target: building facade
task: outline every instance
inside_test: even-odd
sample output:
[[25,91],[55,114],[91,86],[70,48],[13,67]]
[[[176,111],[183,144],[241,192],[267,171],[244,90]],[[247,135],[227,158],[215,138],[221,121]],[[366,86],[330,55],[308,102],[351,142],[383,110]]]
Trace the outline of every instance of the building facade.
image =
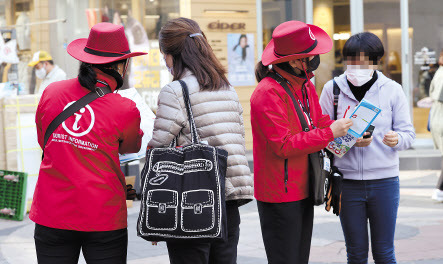
[[429,109],[417,107],[417,102],[427,96],[429,79],[433,69],[432,58],[438,57],[443,45],[443,28],[440,16],[443,12],[443,5],[434,0],[0,0],[0,29],[16,29],[20,62],[18,66],[19,78],[26,88],[27,92],[32,93],[38,83],[32,70],[27,65],[33,53],[39,50],[46,50],[50,52],[56,64],[65,70],[69,78],[75,77],[78,71],[79,63],[67,54],[66,47],[73,39],[87,37],[90,27],[99,22],[110,22],[124,25],[132,50],[148,51],[148,55],[132,60],[129,86],[136,87],[149,105],[155,110],[158,91],[166,84],[171,81],[171,77],[164,65],[158,43],[158,31],[170,19],[182,16],[191,18],[197,21],[206,35],[217,56],[228,70],[228,78],[236,89],[244,108],[247,148],[252,148],[252,142],[249,109],[249,99],[256,84],[254,78],[254,65],[260,58],[261,52],[271,38],[273,29],[282,22],[290,20],[301,20],[321,26],[334,40],[333,51],[321,56],[321,66],[316,72],[315,82],[319,93],[326,82],[345,70],[340,50],[351,34],[368,30],[379,36],[385,46],[385,55],[379,68],[385,74],[403,85],[404,90],[411,104],[411,111],[419,141],[430,142],[430,135],[426,130],[426,126]]

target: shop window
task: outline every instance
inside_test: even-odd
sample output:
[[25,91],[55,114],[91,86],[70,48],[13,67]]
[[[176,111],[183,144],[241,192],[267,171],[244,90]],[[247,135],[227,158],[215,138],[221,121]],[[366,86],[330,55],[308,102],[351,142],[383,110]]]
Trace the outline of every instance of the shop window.
[[[33,0],[2,0],[0,3],[0,33],[4,43],[7,45],[13,45],[15,46],[3,47],[9,51],[3,55],[0,67],[0,82],[9,87],[14,87],[13,93],[16,93],[15,88],[17,88],[19,94],[29,93],[31,83],[31,70],[27,65],[31,57],[31,41],[32,33],[29,24],[31,20],[31,15],[33,7]],[[18,58],[18,64],[14,58],[11,60],[12,56]]]
[[271,39],[273,30],[280,24],[290,20],[294,20],[305,21],[305,0],[262,0],[263,24],[263,50]]
[[426,0],[409,0],[409,24],[413,33],[410,40],[411,45],[412,65],[413,102],[414,106],[413,110],[414,124],[418,138],[430,137],[430,133],[426,130],[427,126],[429,110],[430,105],[426,102],[429,97],[429,89],[435,73],[439,67],[438,62],[440,52],[443,48],[443,23],[441,17],[443,11],[443,7],[440,1]]
[[[402,82],[401,54],[401,44],[400,7],[400,0],[387,1],[369,0],[363,0],[364,6],[363,5],[364,16],[364,30],[371,32],[378,36],[382,41],[385,51],[385,56],[380,60],[379,70],[388,77],[401,84]],[[412,36],[412,29],[410,33]]]
[[129,42],[131,51],[139,51],[148,52],[148,56],[141,56],[132,59],[128,79],[130,81],[124,84],[128,86],[137,88],[139,92],[151,108],[155,109],[157,105],[157,99],[160,89],[170,81],[171,77],[164,64],[162,56],[159,49],[158,34],[161,28],[168,20],[180,17],[180,4],[179,0],[103,0],[101,1],[91,1],[90,7],[87,11],[88,24],[90,28],[95,24],[101,22],[109,22],[123,25]]
[[319,67],[315,72],[315,84],[318,94],[320,94],[323,87],[326,83],[334,77],[338,76],[344,72],[344,65],[342,53],[343,45],[350,36],[350,13],[349,0],[320,0],[314,1],[313,18],[314,24],[326,31],[333,40],[333,48],[329,53],[320,55],[321,63]]

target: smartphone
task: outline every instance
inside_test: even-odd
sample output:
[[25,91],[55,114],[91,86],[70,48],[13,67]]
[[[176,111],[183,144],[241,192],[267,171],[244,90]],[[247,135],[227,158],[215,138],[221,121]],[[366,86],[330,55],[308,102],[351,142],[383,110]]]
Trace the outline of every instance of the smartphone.
[[370,138],[372,135],[375,128],[375,126],[371,125],[370,125],[366,131],[367,132],[371,133],[368,135],[364,135],[363,138]]

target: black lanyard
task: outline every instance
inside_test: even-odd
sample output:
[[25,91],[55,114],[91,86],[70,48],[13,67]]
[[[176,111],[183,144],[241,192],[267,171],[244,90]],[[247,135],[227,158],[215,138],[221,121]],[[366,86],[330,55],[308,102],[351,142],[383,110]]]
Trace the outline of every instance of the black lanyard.
[[[302,102],[297,94],[297,93],[294,92],[294,93],[297,98],[297,100],[303,111],[306,115],[307,116],[312,127],[315,128],[313,121],[310,114],[310,105],[306,87],[305,84],[306,83],[308,82],[306,80],[302,85],[302,89],[301,87],[302,92],[303,102]],[[276,74],[286,82],[292,88],[293,88],[291,83],[278,73],[276,71]]]

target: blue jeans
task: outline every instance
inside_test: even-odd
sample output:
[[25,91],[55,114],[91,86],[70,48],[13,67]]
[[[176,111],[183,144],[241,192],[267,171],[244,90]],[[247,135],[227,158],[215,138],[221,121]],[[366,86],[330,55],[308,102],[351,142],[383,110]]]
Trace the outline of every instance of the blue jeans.
[[368,263],[369,238],[368,237],[368,221],[369,219],[372,252],[375,263],[396,263],[394,247],[394,237],[399,201],[399,177],[394,177],[377,180],[344,180],[342,192],[340,219],[346,243],[348,263],[357,264]]

